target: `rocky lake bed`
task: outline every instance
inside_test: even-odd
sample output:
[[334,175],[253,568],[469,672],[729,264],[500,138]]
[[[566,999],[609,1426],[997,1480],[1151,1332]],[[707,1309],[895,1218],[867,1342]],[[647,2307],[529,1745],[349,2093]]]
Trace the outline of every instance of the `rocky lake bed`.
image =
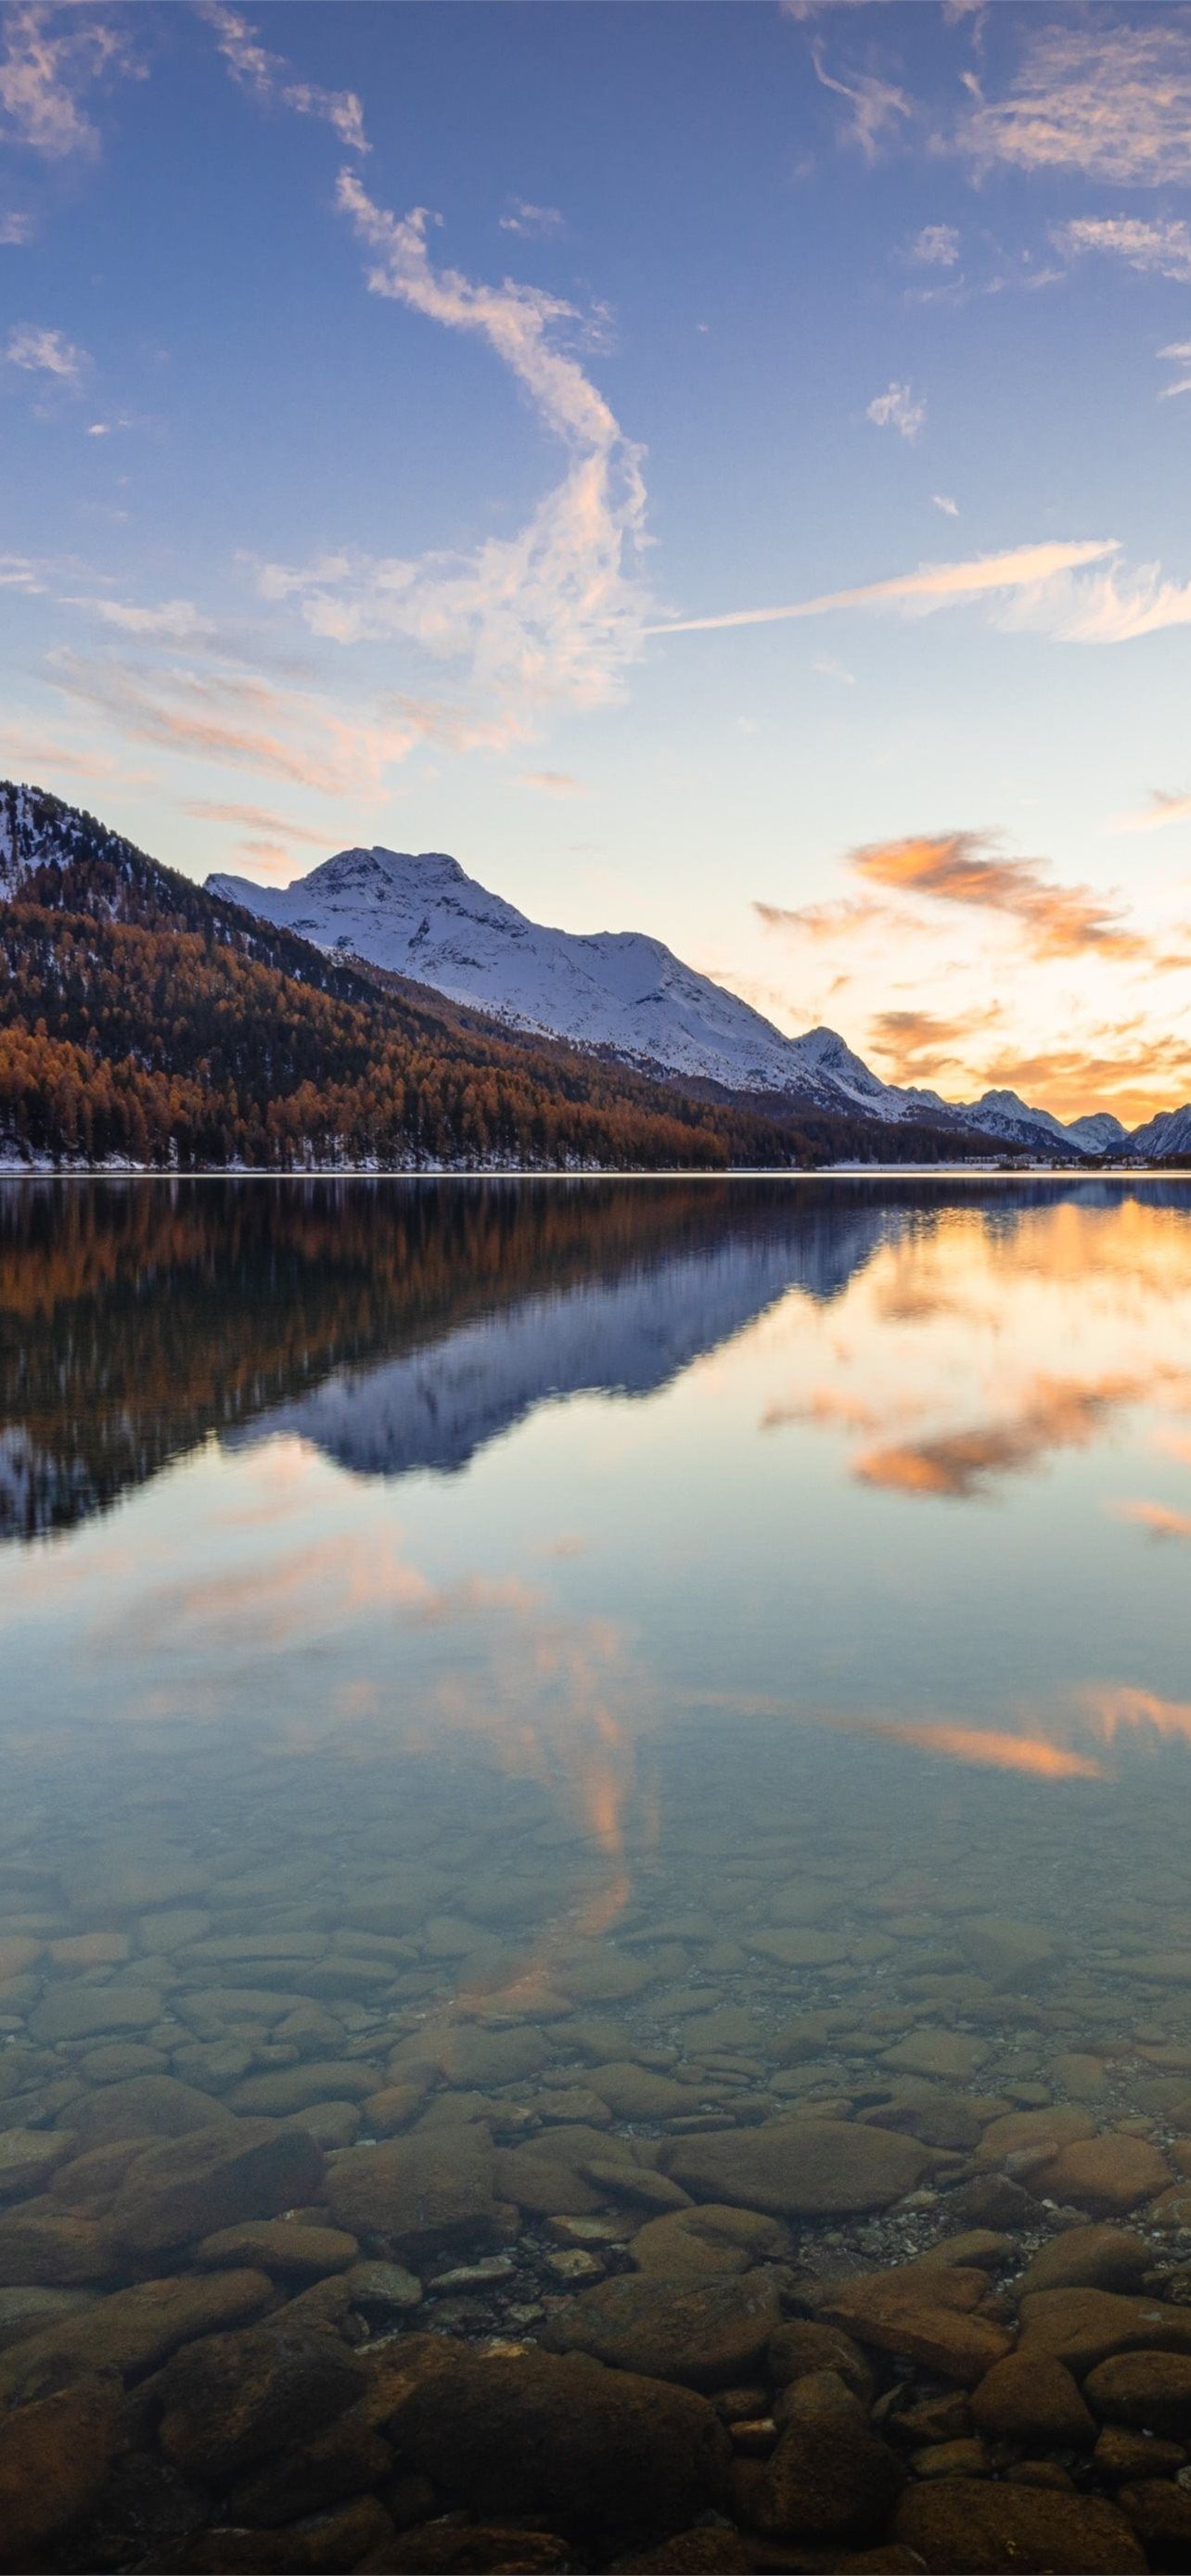
[[272,1814],[268,1834],[213,1823],[188,1837],[147,1812],[140,1835],[66,1834],[60,1855],[8,1830],[0,1866],[0,2559],[8,2569],[343,2570],[1179,2568],[1191,2553],[1191,1882],[1176,1858],[1140,1873],[1138,1839],[1114,1831],[1062,1868],[1046,1814],[999,1790],[1015,1871],[959,1828],[886,1837],[820,1814],[797,1831],[724,1777],[730,1817],[674,1808],[624,1887],[595,1843],[568,1835],[533,1784],[489,1778],[483,1833],[383,1786],[262,1776],[240,1777],[241,1811]]

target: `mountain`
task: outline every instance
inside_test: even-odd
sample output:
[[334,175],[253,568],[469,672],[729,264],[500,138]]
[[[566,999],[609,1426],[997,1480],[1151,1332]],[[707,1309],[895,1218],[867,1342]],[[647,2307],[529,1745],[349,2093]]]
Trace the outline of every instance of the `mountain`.
[[35,789],[0,784],[0,1165],[125,1162],[151,1169],[648,1169],[803,1168],[835,1160],[936,1161],[955,1157],[955,1136],[941,1125],[903,1123],[894,1137],[872,1117],[790,1092],[732,1096],[569,1045],[459,1006],[441,992],[319,946],[170,870],[88,816]]
[[[1069,1128],[1006,1091],[992,1091],[970,1106],[949,1105],[934,1091],[887,1086],[832,1030],[821,1027],[791,1039],[740,998],[683,963],[661,942],[638,933],[571,934],[539,924],[467,875],[456,859],[438,851],[411,855],[375,847],[346,849],[282,890],[221,873],[207,879],[207,891],[311,942],[327,955],[359,958],[417,981],[519,1029],[605,1052],[652,1074],[713,1083],[729,1094],[792,1096],[838,1114],[890,1123],[913,1122],[994,1138],[1027,1151],[1084,1158],[1106,1149],[1081,1120]],[[1109,1119],[1115,1143],[1125,1132]]]
[[1131,1150],[1135,1155],[1156,1160],[1191,1157],[1191,1105],[1186,1105],[1176,1111],[1161,1113],[1133,1133],[1129,1141]]

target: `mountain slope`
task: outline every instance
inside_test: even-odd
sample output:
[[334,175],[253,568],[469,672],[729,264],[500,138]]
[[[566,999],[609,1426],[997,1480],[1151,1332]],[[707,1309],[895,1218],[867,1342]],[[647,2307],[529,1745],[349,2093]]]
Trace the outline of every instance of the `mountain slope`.
[[[513,1166],[622,1169],[799,1166],[845,1157],[877,1159],[873,1121],[831,1116],[788,1096],[778,1117],[732,1100],[708,1100],[555,1042],[535,1042],[398,978],[381,991],[374,977],[166,868],[91,818],[35,790],[0,786],[0,1151],[19,1164],[34,1156],[95,1162],[114,1156],[159,1168]],[[888,1159],[941,1160],[954,1146],[945,1135],[907,1126]]]
[[1001,1090],[965,1108],[946,1103],[935,1092],[887,1086],[829,1029],[820,1027],[791,1039],[740,998],[683,963],[661,941],[631,933],[572,934],[538,924],[468,876],[455,859],[443,853],[398,853],[379,847],[341,851],[283,890],[221,873],[207,879],[207,891],[309,941],[331,956],[354,956],[409,977],[524,1030],[605,1051],[655,1074],[713,1083],[734,1094],[793,1095],[841,1115],[890,1123],[916,1122],[997,1139],[1029,1151],[1083,1157],[1104,1151],[1104,1139],[1070,1128]]

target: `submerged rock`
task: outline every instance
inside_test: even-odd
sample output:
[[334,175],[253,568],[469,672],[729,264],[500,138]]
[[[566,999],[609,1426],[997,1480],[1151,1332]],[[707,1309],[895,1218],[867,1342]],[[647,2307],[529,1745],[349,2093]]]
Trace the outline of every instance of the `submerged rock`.
[[694,2388],[709,2389],[742,2383],[761,2360],[782,2315],[777,2291],[766,2275],[754,2272],[739,2278],[709,2280],[696,2284],[632,2275],[607,2281],[577,2297],[554,2315],[542,2338],[547,2350],[580,2353],[650,2379],[677,2381]]
[[935,2162],[932,2152],[909,2138],[871,2126],[809,2119],[769,2122],[758,2128],[704,2133],[665,2148],[662,2168],[697,2198],[766,2211],[782,2217],[838,2215],[882,2209],[914,2189]]
[[514,2517],[526,2512],[602,2547],[635,2544],[685,2528],[703,2511],[723,2504],[731,2453],[728,2435],[708,2401],[693,2390],[602,2367],[578,2355],[531,2354],[482,2358],[456,2347],[439,2367],[412,2387],[392,2415],[392,2433],[403,2460],[481,2516]]

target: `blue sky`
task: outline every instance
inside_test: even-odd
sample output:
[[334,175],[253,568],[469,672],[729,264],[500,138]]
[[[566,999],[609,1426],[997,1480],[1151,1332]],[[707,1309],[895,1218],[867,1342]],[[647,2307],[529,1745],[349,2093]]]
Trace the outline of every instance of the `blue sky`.
[[576,929],[643,927],[795,1028],[827,1018],[891,1077],[926,1080],[957,1098],[1005,1081],[1067,1114],[1100,1101],[1139,1115],[1191,1091],[1191,476],[1191,9],[836,0],[836,5],[501,5],[10,6],[0,66],[1,767],[72,795],[177,865],[287,879],[349,841],[442,848],[534,914]]

